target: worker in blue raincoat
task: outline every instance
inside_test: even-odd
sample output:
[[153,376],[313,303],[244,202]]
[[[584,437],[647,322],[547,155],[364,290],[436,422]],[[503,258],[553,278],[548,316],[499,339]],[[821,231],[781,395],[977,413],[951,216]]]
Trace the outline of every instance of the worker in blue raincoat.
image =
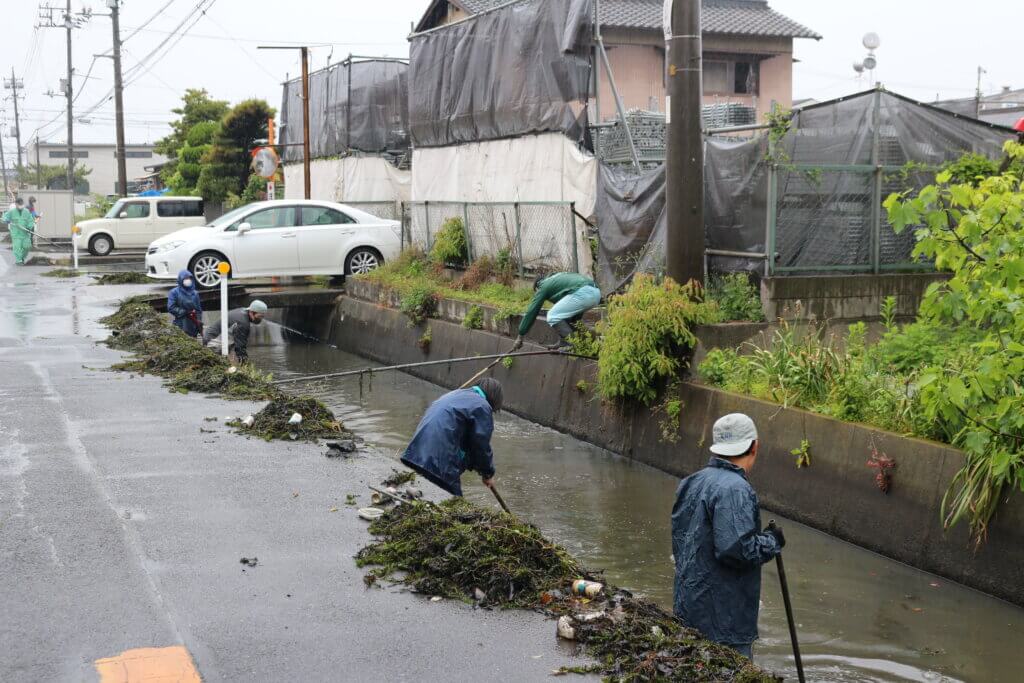
[[178,285],[170,291],[167,303],[167,311],[173,318],[173,324],[181,329],[190,337],[196,337],[202,334],[203,329],[202,318],[202,307],[198,291],[195,286],[194,278],[191,272],[187,270],[180,270],[177,279]]
[[410,443],[401,459],[403,463],[431,482],[455,496],[462,496],[461,476],[467,469],[480,474],[486,486],[492,487],[495,470],[490,442],[494,428],[493,413],[501,410],[503,399],[501,383],[491,378],[484,378],[474,387],[447,393],[432,403],[422,418]]
[[710,640],[727,645],[752,659],[752,644],[758,637],[757,625],[761,585],[761,566],[776,557],[785,545],[784,535],[777,526],[761,532],[758,497],[746,477],[757,458],[758,436],[754,422],[746,415],[731,414],[718,419],[713,428],[712,457],[706,467],[681,481],[672,513],[672,538],[675,563],[674,613],[687,625],[697,629]]

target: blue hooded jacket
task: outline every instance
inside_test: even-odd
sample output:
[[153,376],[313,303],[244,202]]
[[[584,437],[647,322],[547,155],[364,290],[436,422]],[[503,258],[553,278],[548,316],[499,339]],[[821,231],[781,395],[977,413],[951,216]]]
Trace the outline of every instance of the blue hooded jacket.
[[[181,329],[190,337],[194,337],[199,333],[199,329],[189,317],[190,311],[195,311],[199,320],[201,320],[202,310],[199,294],[194,283],[194,278],[191,272],[186,269],[179,272],[177,281],[179,285],[171,290],[168,297],[167,308],[168,312],[173,318],[173,324]],[[193,279],[192,287],[185,287],[184,282],[186,278]]]
[[730,645],[748,645],[758,638],[757,624],[761,585],[761,565],[773,559],[782,550],[773,534],[761,531],[758,499],[743,469],[722,458],[712,457],[705,468],[682,480],[679,486],[672,514],[672,541],[676,567],[674,593],[674,613],[687,625],[697,629],[714,642]]
[[427,410],[401,460],[405,464],[438,486],[456,496],[462,495],[460,478],[465,470],[474,470],[486,478],[494,477],[495,470],[490,442],[493,431],[493,412],[481,389],[475,387],[448,393],[436,400]]

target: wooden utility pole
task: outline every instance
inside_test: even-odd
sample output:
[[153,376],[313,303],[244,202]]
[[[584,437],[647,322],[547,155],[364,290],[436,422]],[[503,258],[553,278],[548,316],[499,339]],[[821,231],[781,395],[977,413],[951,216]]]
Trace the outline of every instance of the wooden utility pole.
[[301,50],[302,74],[303,129],[303,154],[304,196],[306,200],[311,198],[310,146],[309,113],[309,46],[258,46],[258,49],[275,49],[279,50],[292,49],[297,49]]
[[704,186],[702,123],[702,65],[701,0],[668,0],[671,4],[670,25],[665,27],[667,64],[668,124],[666,175],[667,220],[666,255],[667,274],[678,282],[685,283],[691,280],[702,281],[705,241],[703,212]]
[[113,32],[114,93],[115,97],[116,137],[115,157],[117,162],[118,180],[118,191],[121,196],[127,196],[127,179],[124,116],[122,71],[121,64],[121,43],[119,31],[119,0],[107,0],[110,8]]

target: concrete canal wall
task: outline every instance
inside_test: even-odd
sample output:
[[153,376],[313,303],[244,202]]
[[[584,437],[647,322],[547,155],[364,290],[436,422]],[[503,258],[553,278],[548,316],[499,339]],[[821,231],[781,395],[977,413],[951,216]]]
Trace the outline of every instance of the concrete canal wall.
[[[503,382],[506,408],[521,417],[545,425],[681,477],[699,469],[709,458],[710,426],[717,417],[730,412],[745,412],[755,419],[761,434],[762,450],[751,479],[766,508],[863,547],[1024,606],[1024,496],[1011,491],[990,527],[989,540],[976,552],[972,549],[964,523],[946,534],[941,527],[940,508],[944,492],[964,461],[961,452],[945,445],[910,438],[690,383],[682,384],[683,413],[675,444],[662,440],[661,416],[648,409],[605,405],[593,392],[596,363],[553,355],[516,359],[511,369],[497,365],[492,374]],[[442,305],[439,316],[418,327],[410,326],[408,318],[379,300],[379,292],[359,284],[349,291],[370,300],[341,295],[332,307],[305,305],[274,311],[279,320],[357,354],[387,364],[498,353],[509,350],[509,323],[485,315],[485,330],[467,330],[456,322],[459,306],[452,302]],[[418,368],[412,374],[442,386],[455,388],[479,368],[472,364]],[[874,483],[875,471],[867,466],[873,447],[897,461],[891,492],[883,494]],[[804,439],[810,443],[811,467],[797,469],[792,452]],[[432,341],[426,353],[415,344],[429,326]],[[725,338],[744,336],[746,329],[723,332]],[[545,325],[534,326],[543,334]]]

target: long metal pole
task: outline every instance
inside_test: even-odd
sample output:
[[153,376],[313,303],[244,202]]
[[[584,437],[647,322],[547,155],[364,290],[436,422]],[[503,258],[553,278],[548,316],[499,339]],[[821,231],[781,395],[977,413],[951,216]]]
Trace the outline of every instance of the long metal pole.
[[73,199],[75,190],[74,177],[73,114],[73,86],[72,35],[73,25],[71,6],[71,0],[66,1],[66,13],[64,18],[66,31],[67,75],[66,87],[65,91],[67,103],[67,188],[71,191]]
[[122,75],[121,60],[121,43],[119,31],[119,0],[111,7],[111,15],[113,31],[114,92],[115,96],[116,138],[115,156],[117,164],[118,180],[118,191],[121,196],[127,196],[127,182],[125,136]]
[[352,61],[353,57],[350,53],[347,60],[347,83],[346,106],[346,154],[351,151],[351,108],[352,86]]
[[606,70],[620,120],[622,126],[623,126],[635,168],[638,173],[640,172],[640,165],[638,155],[629,125],[626,119],[624,107],[615,82],[611,66],[609,62],[602,38],[598,36],[598,47]]
[[40,153],[40,139],[37,133],[35,149],[36,167],[36,189],[44,189],[41,185],[41,176]]
[[601,63],[599,53],[599,44],[601,37],[600,0],[594,0],[594,40],[593,59],[594,81],[595,123],[601,123],[601,99],[600,95],[601,77]]
[[701,279],[703,272],[704,228],[703,209],[703,149],[701,112],[702,108],[702,49],[700,0],[674,0],[671,9],[671,26],[666,27],[667,43],[667,91],[669,95],[667,161],[667,207],[666,266],[668,275],[680,283]]
[[12,66],[11,75],[11,84],[13,105],[15,125],[15,134],[17,149],[16,148],[17,157],[16,168],[20,174],[23,168],[22,161],[22,157],[20,135],[20,121],[18,105],[18,83],[13,66]]
[[592,357],[556,350],[546,350],[542,351],[534,351],[477,356],[418,362],[391,366],[375,367],[319,375],[303,376],[276,380],[271,383],[277,385],[305,381],[313,381],[325,379],[376,373],[380,372],[453,363],[512,358],[558,354],[563,356],[591,360],[596,360]]
[[304,46],[301,49],[302,71],[303,111],[303,147],[304,157],[303,161],[304,185],[304,199],[311,199],[310,147],[310,141],[309,90],[309,80],[308,47]]
[[[782,555],[781,553],[776,556],[777,566],[790,635],[798,677],[799,683],[805,683],[805,678],[797,635],[795,622]],[[768,527],[770,529],[776,528],[775,520],[770,520]]]

